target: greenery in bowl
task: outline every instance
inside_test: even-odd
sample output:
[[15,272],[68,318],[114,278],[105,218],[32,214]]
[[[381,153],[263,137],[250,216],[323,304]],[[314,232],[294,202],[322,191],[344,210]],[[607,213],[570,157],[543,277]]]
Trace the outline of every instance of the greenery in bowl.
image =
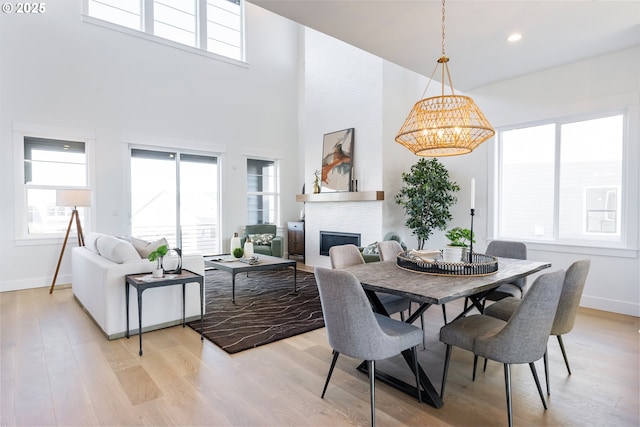
[[475,243],[474,237],[469,229],[458,227],[454,227],[456,228],[451,229],[446,232],[445,236],[450,242],[450,246],[463,247],[468,247],[471,242]]
[[244,251],[242,248],[238,247],[233,250],[233,256],[236,258],[240,258],[244,255]]

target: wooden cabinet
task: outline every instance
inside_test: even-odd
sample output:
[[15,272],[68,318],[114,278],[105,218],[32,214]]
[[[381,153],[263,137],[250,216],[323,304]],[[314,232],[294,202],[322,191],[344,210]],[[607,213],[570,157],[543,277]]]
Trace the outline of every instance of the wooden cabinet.
[[288,258],[293,255],[298,256],[304,258],[305,252],[304,221],[298,222],[287,222],[288,234]]

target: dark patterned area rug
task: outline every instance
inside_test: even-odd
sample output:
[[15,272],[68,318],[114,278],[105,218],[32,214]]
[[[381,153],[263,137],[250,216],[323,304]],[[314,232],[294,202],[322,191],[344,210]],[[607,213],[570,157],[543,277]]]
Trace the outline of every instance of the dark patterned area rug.
[[[297,293],[293,293],[293,272],[290,268],[281,270],[249,272],[249,277],[244,273],[236,274],[236,304],[231,303],[231,274],[217,270],[207,270],[205,276],[205,310],[203,335],[228,353],[235,353],[310,331],[324,326],[319,296],[313,273],[297,270]],[[193,329],[200,333],[200,319],[187,324]]]

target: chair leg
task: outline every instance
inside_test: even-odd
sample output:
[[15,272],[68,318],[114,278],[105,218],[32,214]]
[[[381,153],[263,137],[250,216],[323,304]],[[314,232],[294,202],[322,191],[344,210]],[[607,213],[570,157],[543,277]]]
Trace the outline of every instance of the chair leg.
[[442,381],[441,388],[440,398],[443,399],[445,387],[451,355],[452,347],[451,345],[447,345],[446,351],[445,362]]
[[368,365],[370,388],[371,415],[371,427],[375,427],[375,362],[376,361],[372,360],[367,361]]
[[472,377],[472,381],[475,381],[478,357],[475,353],[474,355],[473,370]]
[[448,322],[447,321],[446,304],[445,306],[443,303],[442,308],[444,322],[445,326]]
[[547,410],[547,407],[541,387],[537,373],[533,362],[532,361],[529,365],[531,369],[541,400],[543,404],[544,409]]
[[404,311],[401,311],[400,314],[400,318],[403,323],[405,320],[405,318]]
[[420,382],[419,371],[418,359],[417,346],[416,346],[412,348],[412,352],[414,361],[414,369],[416,380],[416,384],[418,399],[419,403],[422,403]]
[[484,360],[483,368],[483,372],[486,372],[487,363],[488,359],[486,357]]
[[504,366],[505,381],[506,395],[507,404],[508,418],[508,423],[509,427],[512,427],[513,424],[512,415],[511,388],[511,384],[510,365],[505,363]]
[[547,395],[550,395],[550,381],[549,376],[548,355],[548,349],[547,349],[544,354],[543,359],[545,371],[545,378],[547,391]]
[[421,328],[423,332],[423,338],[422,336],[423,345],[423,349],[426,349],[426,339],[424,331],[425,331],[424,313],[422,313],[420,318],[421,320]]
[[571,371],[568,360],[563,343],[562,337],[561,335],[557,335],[557,337],[563,356],[569,375],[571,375]]
[[320,398],[324,398],[325,393],[331,377],[339,355],[339,352],[338,352],[334,350],[333,353],[333,357],[329,372]]

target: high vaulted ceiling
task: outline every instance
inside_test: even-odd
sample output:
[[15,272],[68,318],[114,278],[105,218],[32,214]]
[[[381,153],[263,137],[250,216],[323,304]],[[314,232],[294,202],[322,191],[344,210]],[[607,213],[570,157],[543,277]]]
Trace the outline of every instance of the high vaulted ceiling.
[[[445,7],[445,52],[448,57],[454,88],[463,91],[626,48],[640,45],[640,0],[616,1],[600,0],[544,1],[517,1],[513,0],[489,1],[447,0]],[[252,3],[311,28],[334,37],[427,77],[431,74],[442,51],[442,2],[437,0],[246,0]],[[514,32],[522,33],[522,41],[508,44],[505,37]]]

